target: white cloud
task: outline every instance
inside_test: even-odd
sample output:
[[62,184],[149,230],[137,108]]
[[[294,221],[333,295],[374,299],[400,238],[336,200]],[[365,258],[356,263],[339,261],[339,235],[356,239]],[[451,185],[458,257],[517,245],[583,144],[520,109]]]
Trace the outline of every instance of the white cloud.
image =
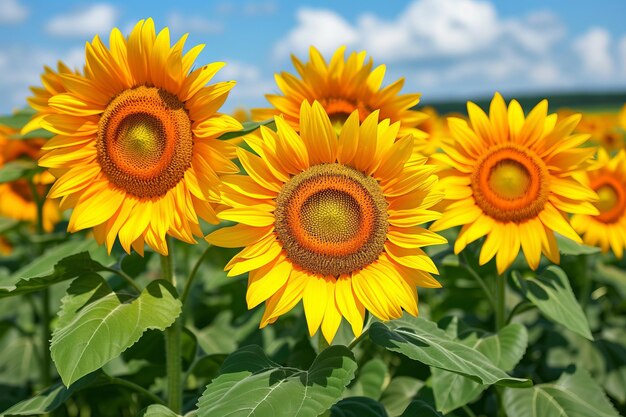
[[99,33],[103,33],[107,32],[114,27],[117,17],[117,11],[112,5],[102,3],[100,4],[94,4],[74,11],[70,13],[53,17],[46,26],[46,31],[54,36],[71,37],[89,37]]
[[274,45],[274,53],[282,65],[290,52],[306,60],[310,44],[316,46],[328,58],[337,47],[345,44],[350,51],[366,50],[376,63],[387,63],[387,81],[405,77],[407,89],[420,91],[426,95],[463,96],[476,93],[489,94],[496,90],[512,92],[525,90],[548,91],[565,88],[589,88],[593,86],[615,84],[626,85],[626,37],[612,40],[605,28],[593,28],[573,41],[563,21],[552,12],[535,10],[524,16],[505,17],[498,14],[496,2],[483,0],[413,0],[395,16],[383,17],[369,13],[345,17],[334,11],[325,9],[300,8],[297,13],[295,26]]
[[227,81],[234,80],[238,83],[231,91],[228,99],[224,107],[223,111],[229,112],[239,107],[256,107],[267,106],[264,95],[277,89],[272,78],[265,76],[259,68],[251,64],[234,60],[226,60],[227,64],[223,69],[219,71],[215,77],[215,81]]
[[243,14],[250,16],[254,16],[271,15],[277,12],[278,6],[275,1],[270,0],[270,1],[253,2],[249,2],[243,5]]
[[205,34],[210,33],[221,33],[224,29],[223,25],[218,21],[206,19],[200,16],[184,16],[176,11],[167,16],[167,24],[172,32],[179,33],[201,33]]
[[65,51],[57,51],[40,48],[29,48],[29,54],[24,54],[22,47],[12,46],[8,48],[0,50],[0,68],[3,74],[0,78],[0,96],[4,97],[0,113],[7,113],[14,109],[22,108],[27,105],[26,98],[31,95],[29,87],[42,85],[40,79],[44,65],[55,68],[59,59],[71,68],[80,69],[84,66],[84,51],[82,46]]
[[354,44],[359,38],[359,32],[354,28],[344,19],[333,11],[302,8],[297,13],[298,26],[286,37],[277,44],[275,48],[275,53],[278,57],[287,56],[291,53],[302,55],[306,54],[310,45],[314,45],[324,54],[329,54],[338,47],[344,44]]
[[624,77],[626,77],[626,36],[623,36],[620,40],[618,44],[618,54],[620,66],[621,74]]
[[584,34],[576,39],[573,44],[573,50],[577,53],[585,71],[589,74],[604,77],[608,77],[612,75],[614,71],[614,64],[612,55],[610,51],[611,41],[611,37],[608,31],[603,28],[596,27],[590,29]]
[[28,13],[28,9],[19,3],[18,0],[0,0],[0,23],[18,23],[22,21],[27,17]]

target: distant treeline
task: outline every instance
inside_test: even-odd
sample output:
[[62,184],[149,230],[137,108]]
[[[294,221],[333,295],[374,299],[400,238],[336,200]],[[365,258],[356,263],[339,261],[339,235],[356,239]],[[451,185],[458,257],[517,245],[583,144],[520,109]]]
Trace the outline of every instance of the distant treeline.
[[[528,111],[542,99],[545,98],[549,99],[550,110],[554,111],[561,108],[568,108],[589,111],[617,110],[626,103],[626,92],[620,92],[616,93],[608,92],[601,92],[599,93],[560,93],[548,94],[541,96],[535,94],[529,95],[515,96],[525,110]],[[466,114],[466,101],[460,100],[446,100],[444,101],[430,101],[425,104],[434,108],[441,114],[456,112]],[[492,96],[471,100],[484,109],[488,109]],[[509,100],[514,97],[506,95],[504,99]]]

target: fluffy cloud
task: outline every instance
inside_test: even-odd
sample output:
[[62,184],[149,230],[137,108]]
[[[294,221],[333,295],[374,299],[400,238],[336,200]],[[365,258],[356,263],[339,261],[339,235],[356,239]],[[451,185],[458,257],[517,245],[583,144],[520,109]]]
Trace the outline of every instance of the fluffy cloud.
[[227,81],[234,80],[238,83],[231,91],[229,97],[222,111],[230,112],[239,107],[245,108],[267,106],[268,104],[263,96],[277,89],[272,79],[265,76],[261,70],[256,66],[248,63],[234,60],[226,60],[227,64],[223,69],[219,71],[215,77],[214,81]]
[[167,20],[167,25],[173,33],[197,33],[201,34],[214,33],[219,33],[223,31],[224,27],[220,22],[207,19],[200,16],[184,16],[179,13],[175,12],[168,15]]
[[297,16],[298,26],[286,37],[275,46],[275,54],[279,57],[288,56],[291,52],[300,55],[305,55],[308,51],[309,45],[315,45],[322,53],[326,54],[330,53],[339,46],[344,44],[349,45],[355,44],[359,40],[360,36],[358,29],[354,28],[344,19],[335,12],[328,10],[320,10],[304,8],[297,11]]
[[41,85],[40,77],[45,65],[55,68],[58,60],[62,61],[71,68],[81,69],[84,64],[84,49],[79,47],[64,51],[57,51],[39,48],[30,48],[28,54],[24,53],[22,48],[12,46],[5,49],[0,50],[0,69],[3,75],[0,79],[0,94],[3,98],[3,113],[15,109],[26,107],[26,99],[30,94],[29,87]]
[[309,45],[314,45],[328,57],[338,46],[347,45],[349,50],[365,50],[378,63],[388,63],[388,79],[406,76],[408,88],[416,89],[430,95],[453,96],[491,92],[495,89],[507,91],[559,89],[565,87],[587,87],[606,83],[608,76],[615,73],[615,56],[622,56],[620,66],[623,70],[618,82],[626,83],[626,37],[619,43],[612,41],[608,32],[601,28],[591,29],[573,42],[567,39],[567,29],[559,17],[550,12],[538,10],[525,16],[505,17],[499,15],[493,2],[482,0],[413,0],[395,17],[385,18],[369,13],[353,16],[349,20],[331,10],[302,8],[296,14],[296,26],[274,46],[275,56],[281,63],[290,52],[302,57],[307,57]]
[[584,70],[589,74],[604,77],[610,77],[614,72],[614,64],[612,55],[610,50],[611,44],[611,37],[607,30],[597,27],[591,29],[574,41],[573,46],[574,51],[577,53]]
[[26,18],[28,14],[28,10],[16,0],[0,0],[0,23],[18,23],[22,21]]
[[103,33],[107,32],[114,27],[117,17],[117,11],[112,5],[106,4],[95,4],[76,10],[70,13],[53,17],[46,26],[46,31],[52,35],[64,37],[89,37],[99,33]]

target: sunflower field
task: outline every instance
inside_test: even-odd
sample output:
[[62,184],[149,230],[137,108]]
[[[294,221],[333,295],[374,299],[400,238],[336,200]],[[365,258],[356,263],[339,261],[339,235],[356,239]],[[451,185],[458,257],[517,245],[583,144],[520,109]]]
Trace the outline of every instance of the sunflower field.
[[225,63],[198,61],[203,45],[189,45],[146,18],[124,33],[117,29],[86,43],[83,68],[45,67],[24,108],[0,118],[0,414],[4,416],[283,417],[615,417],[626,412],[626,96],[596,109],[565,100],[556,105],[543,97],[521,100],[494,92],[489,101],[450,107],[427,102],[416,92],[402,92],[405,80],[385,78],[386,67],[363,52],[348,52],[343,46],[327,57],[312,46],[308,56],[292,56],[293,67],[277,74],[265,108],[243,109],[231,114],[222,110],[236,81],[213,81]]

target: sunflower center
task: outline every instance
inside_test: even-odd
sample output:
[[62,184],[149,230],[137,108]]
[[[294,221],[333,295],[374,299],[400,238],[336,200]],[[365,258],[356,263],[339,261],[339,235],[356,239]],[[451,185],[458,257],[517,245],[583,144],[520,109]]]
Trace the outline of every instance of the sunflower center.
[[[31,189],[27,181],[22,179],[8,183],[12,192],[19,196],[23,200],[26,202],[30,202],[34,201]],[[37,186],[40,195],[44,195],[45,191],[43,187]]]
[[599,201],[595,203],[595,205],[601,214],[595,217],[598,220],[605,223],[614,223],[620,219],[623,216],[626,209],[626,192],[621,184],[615,178],[608,176],[598,179],[590,184],[599,197]]
[[98,160],[104,172],[112,183],[137,197],[150,198],[164,195],[182,179],[192,160],[193,143],[190,118],[182,103],[175,96],[161,89],[141,86],[136,88],[125,90],[111,101],[100,118],[97,139]]
[[375,179],[351,168],[335,163],[316,165],[290,179],[283,187],[276,200],[275,225],[278,237],[291,261],[298,266],[315,274],[338,277],[359,270],[378,259],[384,248],[388,226],[387,217],[387,204],[379,184]]
[[353,111],[359,109],[359,118],[362,123],[371,112],[371,111],[367,106],[360,102],[357,102],[341,98],[326,98],[324,99],[317,99],[326,111],[332,123],[336,130],[340,130],[343,125]]
[[486,214],[500,221],[522,222],[536,216],[543,209],[548,196],[548,173],[544,163],[532,151],[513,144],[507,144],[493,148],[479,160],[473,173],[471,183],[476,203]]

